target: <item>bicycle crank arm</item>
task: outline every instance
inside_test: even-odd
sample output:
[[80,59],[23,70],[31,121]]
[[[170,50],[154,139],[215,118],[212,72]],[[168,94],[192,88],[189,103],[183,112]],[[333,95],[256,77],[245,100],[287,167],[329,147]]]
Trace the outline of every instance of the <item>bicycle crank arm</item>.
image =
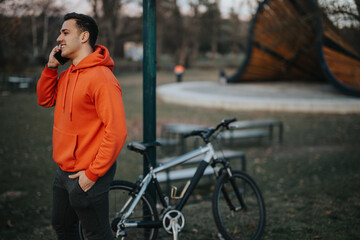
[[139,222],[137,225],[138,228],[161,228],[162,226],[162,222],[160,221],[141,221],[143,222]]
[[178,234],[181,227],[180,226],[177,222],[178,221],[173,220],[171,221],[171,225],[173,236],[173,240],[178,240]]
[[131,228],[161,228],[162,226],[162,222],[160,221],[142,221],[140,222],[127,222],[120,224],[120,229]]

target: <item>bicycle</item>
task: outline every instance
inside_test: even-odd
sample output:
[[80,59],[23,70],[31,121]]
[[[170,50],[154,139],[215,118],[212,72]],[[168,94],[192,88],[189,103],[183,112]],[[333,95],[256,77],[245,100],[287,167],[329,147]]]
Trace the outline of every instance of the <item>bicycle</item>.
[[[201,178],[206,168],[210,165],[214,170],[216,181],[212,199],[212,210],[216,225],[223,238],[228,240],[239,239],[260,239],[263,233],[265,225],[265,205],[260,191],[254,180],[245,172],[231,169],[230,163],[227,159],[216,156],[211,140],[214,134],[229,128],[229,124],[237,119],[224,119],[214,128],[194,130],[185,137],[198,136],[204,141],[206,145],[178,157],[162,165],[155,167],[151,165],[147,154],[148,150],[159,145],[157,142],[150,143],[130,142],[127,149],[143,154],[149,171],[146,176],[135,183],[115,179],[110,186],[110,223],[115,237],[123,239],[147,239],[152,240],[156,239],[160,227],[173,236],[173,240],[177,240],[179,232],[184,228],[185,218],[181,211]],[[205,155],[203,159],[198,166],[194,176],[188,181],[179,198],[174,188],[171,192],[171,197],[179,199],[175,206],[169,205],[169,197],[164,195],[156,176],[160,172],[181,164],[199,155]],[[152,198],[147,191],[150,182],[153,182],[162,208],[159,214]],[[217,167],[220,163],[221,168]]]

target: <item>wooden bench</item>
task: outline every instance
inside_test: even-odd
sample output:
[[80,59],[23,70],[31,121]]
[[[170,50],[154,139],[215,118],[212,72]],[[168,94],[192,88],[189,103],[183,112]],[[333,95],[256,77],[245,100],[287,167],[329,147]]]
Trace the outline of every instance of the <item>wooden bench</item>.
[[[219,139],[229,141],[231,144],[235,139],[263,138],[267,138],[271,143],[273,140],[274,132],[274,128],[277,127],[278,129],[278,142],[282,144],[283,132],[283,125],[281,121],[275,120],[268,119],[264,120],[238,121],[230,124],[230,131],[224,131],[218,135]],[[188,124],[182,123],[173,123],[171,124],[167,124],[162,127],[161,134],[162,138],[158,139],[162,146],[167,147],[174,147],[178,146],[180,148],[177,154],[182,154],[186,152],[187,149],[185,140],[183,137],[190,132],[197,129],[208,128],[203,125]],[[198,138],[192,139],[197,147],[199,145]]]
[[34,79],[30,77],[23,77],[13,76],[9,76],[8,81],[9,86],[10,84],[10,88],[11,90],[26,89],[30,89],[34,83]]
[[[157,178],[160,183],[165,182],[169,184],[172,181],[184,180],[189,179],[193,177],[197,169],[197,168],[193,167],[195,168],[188,168],[175,170],[166,172],[162,172],[157,174]],[[204,172],[204,176],[206,175],[210,175],[214,173],[213,169],[210,166],[206,168]]]
[[[230,124],[230,130],[222,132],[218,137],[223,140],[228,140],[232,141],[236,139],[251,138],[260,138],[267,137],[271,141],[273,140],[274,128],[277,127],[278,129],[278,142],[282,144],[283,136],[283,125],[281,121],[275,120],[256,120],[252,121],[238,121]],[[166,183],[169,187],[171,181],[185,180],[191,178],[195,174],[197,167],[191,167],[189,168],[185,168],[165,171],[157,174],[157,178],[160,183]],[[246,172],[246,160],[245,153],[240,151],[225,150],[222,152],[216,152],[217,157],[223,157],[229,160],[236,159],[241,159],[241,169]],[[198,164],[203,158],[203,156],[199,156],[182,164],[182,166]],[[161,164],[168,162],[176,157],[167,157],[162,159],[158,159],[156,163]],[[192,130],[186,125],[186,132],[183,124],[181,124],[180,127],[183,131],[177,131],[177,133],[181,132],[183,134]],[[213,175],[213,170],[210,166],[205,170],[204,175]],[[176,125],[172,124],[171,128],[176,128]],[[169,138],[168,141],[174,140],[174,138]],[[175,138],[175,141],[179,139],[180,138]]]
[[[203,125],[194,124],[182,123],[168,123],[170,124],[165,124],[162,126],[161,133],[161,138],[156,141],[160,142],[162,146],[169,147],[179,147],[179,152],[178,150],[177,154],[182,154],[186,152],[187,152],[186,142],[184,138],[184,136],[194,130],[198,129],[207,128],[207,126]],[[198,139],[196,138],[191,139],[195,142],[198,147]]]
[[[189,179],[195,174],[197,167],[186,168],[173,170],[164,171],[157,174],[157,178],[160,183],[167,183],[168,186],[170,186],[170,182],[173,181],[184,180]],[[216,154],[219,157],[223,157],[229,160],[236,159],[241,159],[241,167],[243,171],[246,171],[246,160],[245,153],[239,151],[227,150],[221,151],[223,152],[217,151]],[[194,158],[182,164],[181,166],[191,165],[195,165],[201,162],[203,155]],[[168,157],[166,158],[160,159],[156,162],[159,164],[163,164],[175,158],[176,157]],[[212,167],[208,166],[205,170],[204,175],[211,175],[214,173]]]
[[269,137],[269,133],[267,130],[259,129],[251,129],[247,130],[232,130],[223,132],[217,137],[223,141],[226,141],[230,143],[230,146],[234,146],[234,142],[235,140],[246,139],[252,139],[256,138],[257,139],[261,139],[265,137]]
[[272,120],[262,120],[242,121],[238,121],[230,124],[230,130],[226,131],[219,135],[220,139],[227,139],[232,140],[244,138],[258,138],[267,137],[271,143],[273,140],[274,132],[274,128],[277,127],[278,129],[278,142],[282,144],[283,138],[283,123],[278,120]]

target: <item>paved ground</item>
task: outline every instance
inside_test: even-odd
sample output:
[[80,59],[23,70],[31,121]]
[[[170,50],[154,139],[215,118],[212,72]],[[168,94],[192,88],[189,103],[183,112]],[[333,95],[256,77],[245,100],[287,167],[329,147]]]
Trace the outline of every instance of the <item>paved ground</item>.
[[342,114],[355,113],[360,113],[360,98],[350,97],[341,93],[329,84],[325,83],[280,82],[262,83],[255,83],[227,84],[223,85],[219,83],[211,82],[185,82],[164,85],[157,87],[157,94],[158,98],[165,102],[191,106],[195,106],[231,110],[248,110],[271,111],[301,112],[322,113],[338,113]]

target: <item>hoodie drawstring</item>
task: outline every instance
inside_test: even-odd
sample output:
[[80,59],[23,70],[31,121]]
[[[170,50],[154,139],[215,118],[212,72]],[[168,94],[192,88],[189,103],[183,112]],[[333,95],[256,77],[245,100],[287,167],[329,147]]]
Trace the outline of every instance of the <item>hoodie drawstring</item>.
[[72,116],[73,102],[73,98],[74,92],[78,78],[79,74],[79,70],[77,70],[76,73],[76,75],[73,86],[70,97],[70,121],[72,121]]
[[[69,113],[70,121],[72,121],[72,117],[73,99],[74,91],[75,89],[79,74],[79,70],[76,70],[76,77],[75,77],[73,85],[71,90],[70,97],[70,109]],[[70,74],[72,71],[73,65],[71,65],[67,73],[66,79],[66,83],[65,90],[63,98],[63,102],[62,109],[64,113],[65,111],[66,97],[68,93],[68,88],[70,80]]]
[[72,70],[73,65],[72,64],[69,68],[65,78],[66,79],[66,83],[63,99],[62,110],[64,113],[65,109],[66,97],[69,83],[70,79],[70,74]]

